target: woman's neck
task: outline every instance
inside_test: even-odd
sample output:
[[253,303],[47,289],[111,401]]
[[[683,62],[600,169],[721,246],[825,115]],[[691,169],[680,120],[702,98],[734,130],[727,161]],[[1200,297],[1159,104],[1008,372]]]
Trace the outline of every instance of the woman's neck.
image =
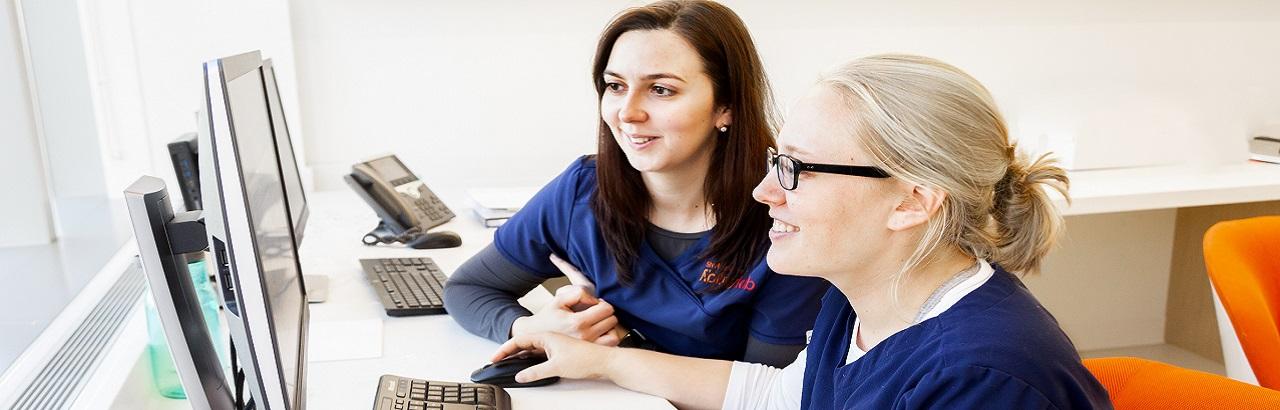
[[898,258],[882,258],[883,264],[876,270],[864,270],[862,274],[849,275],[846,280],[832,282],[845,295],[852,305],[860,322],[856,341],[860,349],[868,350],[892,335],[912,325],[923,305],[936,290],[957,274],[973,266],[975,259],[952,248],[939,254],[931,262],[908,272],[895,284],[894,277],[906,256]]
[[710,162],[708,158],[692,161],[686,166],[661,172],[645,172],[641,174],[651,200],[651,207],[649,215],[649,222],[661,228],[675,232],[701,232],[711,229],[715,224],[714,215],[707,201],[704,187]]

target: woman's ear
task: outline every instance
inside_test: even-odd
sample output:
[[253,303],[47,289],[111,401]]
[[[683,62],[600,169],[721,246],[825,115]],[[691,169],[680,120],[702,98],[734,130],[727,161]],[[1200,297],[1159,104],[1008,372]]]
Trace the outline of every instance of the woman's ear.
[[941,209],[942,204],[946,197],[946,193],[935,189],[919,185],[914,185],[901,201],[891,214],[886,228],[895,231],[903,231],[924,224]]
[[732,124],[732,112],[728,106],[721,106],[717,108],[715,121],[714,123],[716,128],[731,126]]

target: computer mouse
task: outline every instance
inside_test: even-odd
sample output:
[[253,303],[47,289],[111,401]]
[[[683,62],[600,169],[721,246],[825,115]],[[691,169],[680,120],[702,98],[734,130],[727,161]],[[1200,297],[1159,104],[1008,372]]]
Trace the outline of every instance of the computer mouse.
[[439,231],[437,232],[431,232],[409,241],[406,245],[415,249],[432,249],[457,247],[462,244],[461,236],[456,233],[451,231]]
[[545,362],[547,357],[528,353],[521,353],[487,365],[471,373],[471,380],[476,383],[490,384],[505,388],[514,388],[544,386],[558,382],[560,377],[550,377],[526,383],[517,383],[514,375],[527,368]]

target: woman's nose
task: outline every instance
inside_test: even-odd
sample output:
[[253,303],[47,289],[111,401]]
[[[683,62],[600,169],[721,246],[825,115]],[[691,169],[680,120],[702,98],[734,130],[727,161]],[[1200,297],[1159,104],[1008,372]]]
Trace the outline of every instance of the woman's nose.
[[755,200],[761,203],[774,207],[781,205],[785,200],[785,195],[776,177],[776,170],[770,166],[769,170],[753,190],[752,195]]
[[647,114],[643,109],[639,96],[634,94],[628,94],[623,100],[618,112],[619,120],[625,123],[639,123],[647,120]]

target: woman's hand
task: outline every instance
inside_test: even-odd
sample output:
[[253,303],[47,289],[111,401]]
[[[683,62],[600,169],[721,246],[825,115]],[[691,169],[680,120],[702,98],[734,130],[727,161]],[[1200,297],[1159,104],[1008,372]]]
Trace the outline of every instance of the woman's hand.
[[[573,285],[579,286],[590,295],[597,295],[596,285],[589,280],[578,268],[552,252],[548,259],[559,269],[563,272]],[[606,334],[597,339],[594,343],[610,346],[618,346],[629,330],[619,324]],[[579,311],[587,307],[583,305],[579,305],[571,308],[575,311]]]
[[[611,345],[616,345],[621,340],[611,332],[619,325],[612,305],[589,294],[580,286],[567,285],[557,290],[553,300],[533,315],[519,318],[512,325],[511,334],[513,338],[526,335],[545,332],[553,332],[587,341]],[[573,311],[574,306],[588,306],[580,311]]]
[[554,333],[540,333],[515,337],[502,344],[492,357],[491,361],[497,361],[523,351],[529,351],[545,355],[548,360],[543,363],[530,367],[518,373],[515,377],[516,381],[521,383],[556,376],[574,379],[605,378],[610,353],[619,349],[591,343]]
[[[548,259],[563,272],[572,284],[557,290],[553,301],[532,316],[519,318],[512,323],[511,337],[542,332],[555,332],[607,346],[617,346],[628,332],[620,325],[610,304],[607,317],[600,317],[598,306],[604,301],[595,297],[595,286],[579,269],[552,253]],[[602,333],[598,331],[608,322],[614,324]]]
[[525,383],[551,377],[560,377],[574,379],[598,379],[607,380],[627,389],[666,398],[678,408],[721,408],[732,369],[732,362],[679,356],[638,349],[601,346],[555,333],[540,333],[515,337],[503,344],[491,357],[491,361],[498,361],[524,351],[545,355],[547,361],[527,368],[514,375],[517,382]]

